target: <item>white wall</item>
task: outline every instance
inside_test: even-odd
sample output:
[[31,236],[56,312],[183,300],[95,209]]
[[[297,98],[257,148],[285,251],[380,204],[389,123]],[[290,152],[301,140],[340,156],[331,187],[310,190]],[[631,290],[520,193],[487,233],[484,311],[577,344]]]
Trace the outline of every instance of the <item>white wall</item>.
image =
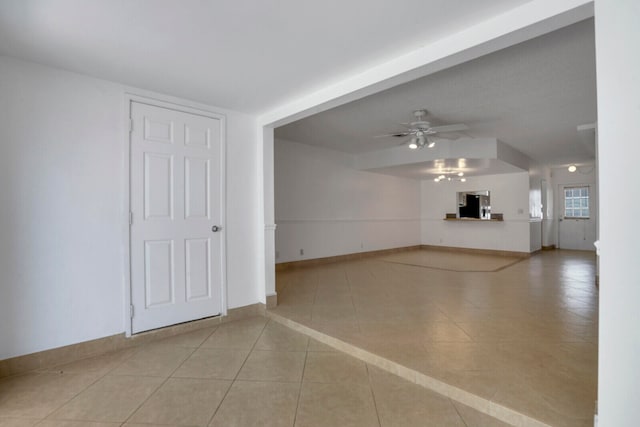
[[549,247],[557,245],[556,212],[555,193],[551,175],[551,169],[545,168],[544,178],[545,182],[545,188],[542,189],[543,193],[542,197],[543,207],[543,235],[541,244],[546,247]]
[[[289,141],[275,140],[275,190],[276,240],[277,263],[414,245],[420,244],[420,186],[418,181],[355,170],[353,166],[353,156]],[[300,249],[304,249],[304,255],[300,255]]]
[[530,234],[529,243],[530,241],[529,251],[534,252],[542,249],[543,235],[543,228],[546,224],[543,222],[542,185],[542,180],[545,179],[545,171],[548,169],[536,164],[529,160],[530,165],[529,170],[529,202]]
[[[5,57],[0,57],[0,180],[0,239],[0,359],[21,355],[124,332],[124,305],[125,285],[124,251],[127,223],[123,205],[125,190],[125,169],[124,94],[127,88],[117,84]],[[257,234],[258,208],[257,187],[256,122],[252,117],[217,109],[227,116],[227,185],[228,297],[229,307],[237,307],[257,302]]]
[[[439,183],[398,178],[354,169],[352,155],[282,140],[275,140],[275,185],[276,247],[277,263],[420,244],[511,251],[528,253],[540,249],[542,242],[542,224],[539,219],[530,221],[531,181],[537,181],[537,202],[533,208],[540,210],[540,178],[546,171],[533,178],[527,172],[471,177],[465,183],[457,182]],[[461,222],[443,221],[445,213],[457,211],[456,191],[491,190],[492,212],[504,213],[504,222]]]
[[529,224],[530,228],[529,227],[530,232],[529,241],[529,252],[535,252],[541,250],[542,246],[542,229],[543,223],[541,219],[531,219]]
[[[577,172],[570,173],[566,167],[556,168],[552,168],[552,175],[551,184],[554,190],[555,202],[555,215],[554,213],[556,240],[559,248],[568,249],[588,250],[595,251],[594,243],[596,239],[596,229],[598,214],[597,208],[598,200],[597,174],[595,165],[585,165],[579,166]],[[564,197],[563,186],[589,186],[590,192],[590,219],[581,220],[564,220]]]
[[[421,181],[421,201],[422,223],[421,234],[422,244],[429,245],[522,252],[530,252],[529,194],[529,176],[527,172],[469,177],[466,182],[447,182]],[[504,222],[472,222],[444,221],[446,213],[457,213],[456,193],[460,191],[474,191],[477,190],[490,190],[491,213],[504,213]]]
[[639,325],[640,276],[636,270],[640,257],[640,231],[637,214],[640,210],[640,200],[637,196],[640,173],[637,163],[640,156],[640,145],[638,141],[638,124],[640,120],[640,59],[637,42],[640,38],[640,3],[636,0],[595,0],[595,26],[598,105],[598,153],[600,240],[600,269],[599,376],[598,381],[599,427],[634,426],[640,419],[637,388],[640,383],[640,331]]
[[242,307],[260,302],[264,297],[264,290],[260,286],[259,274],[261,270],[259,264],[260,255],[264,250],[260,243],[260,234],[263,230],[260,226],[259,195],[258,183],[262,177],[258,175],[257,134],[256,135],[257,122],[255,117],[217,108],[227,116],[226,200],[227,206],[226,216],[227,260],[227,296],[228,308]]

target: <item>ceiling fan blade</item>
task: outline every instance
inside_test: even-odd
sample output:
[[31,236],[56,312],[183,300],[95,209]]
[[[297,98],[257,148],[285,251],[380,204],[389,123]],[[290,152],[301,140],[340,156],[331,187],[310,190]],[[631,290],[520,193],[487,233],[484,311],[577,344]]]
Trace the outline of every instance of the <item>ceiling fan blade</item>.
[[440,140],[456,140],[460,138],[460,135],[456,134],[447,135],[438,133],[432,135],[431,138],[436,142]]
[[447,132],[451,132],[467,130],[468,126],[464,124],[451,124],[453,125],[448,125],[438,126],[430,128],[431,131],[438,133]]
[[374,136],[373,138],[377,138],[394,137],[402,137],[412,134],[409,132],[397,132],[395,133],[379,135]]

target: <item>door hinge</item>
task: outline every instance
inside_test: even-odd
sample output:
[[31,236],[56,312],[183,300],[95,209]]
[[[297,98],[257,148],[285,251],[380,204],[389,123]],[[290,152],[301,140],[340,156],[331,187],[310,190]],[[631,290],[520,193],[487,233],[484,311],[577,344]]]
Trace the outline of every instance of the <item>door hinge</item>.
[[133,318],[134,316],[134,305],[131,304],[130,307],[130,318]]
[[130,133],[133,132],[134,126],[134,122],[133,118],[130,118],[129,121],[129,131]]
[[132,225],[133,223],[133,213],[131,210],[129,213],[129,225]]

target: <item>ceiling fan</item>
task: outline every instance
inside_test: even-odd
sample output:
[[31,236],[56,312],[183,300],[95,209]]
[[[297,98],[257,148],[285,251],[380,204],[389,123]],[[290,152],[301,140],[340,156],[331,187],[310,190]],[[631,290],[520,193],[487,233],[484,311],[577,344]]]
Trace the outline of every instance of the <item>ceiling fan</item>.
[[432,127],[430,122],[424,119],[428,112],[424,108],[413,112],[415,120],[409,123],[400,123],[408,129],[394,133],[374,136],[375,138],[394,137],[402,137],[411,136],[411,138],[403,143],[409,142],[409,149],[416,149],[425,147],[430,148],[434,147],[436,142],[435,137],[449,139],[440,134],[451,132],[455,132],[467,130],[468,126],[462,123],[449,125],[438,126]]

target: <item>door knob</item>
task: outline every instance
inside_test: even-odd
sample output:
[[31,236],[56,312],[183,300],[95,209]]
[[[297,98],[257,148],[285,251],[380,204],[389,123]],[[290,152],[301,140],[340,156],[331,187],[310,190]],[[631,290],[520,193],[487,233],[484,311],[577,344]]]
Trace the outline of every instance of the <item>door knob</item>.
[[216,232],[220,231],[222,227],[217,225],[213,225],[215,226],[212,226],[211,230],[212,232]]

